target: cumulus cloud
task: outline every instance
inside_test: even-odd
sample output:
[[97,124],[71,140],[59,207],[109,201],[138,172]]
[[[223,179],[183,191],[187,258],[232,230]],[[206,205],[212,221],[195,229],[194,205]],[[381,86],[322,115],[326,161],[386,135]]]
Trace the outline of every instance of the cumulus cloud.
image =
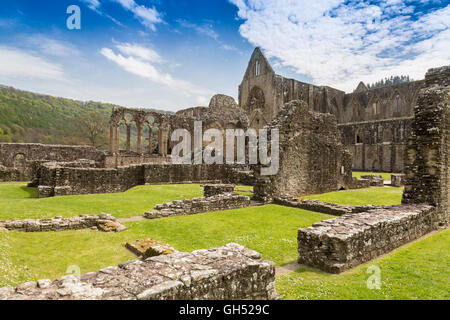
[[316,0],[312,2],[289,0],[228,0],[238,7],[238,17],[244,21],[240,28],[240,34],[252,44],[262,47],[269,57],[278,59],[281,65],[293,68],[297,73],[311,77],[316,84],[329,85],[349,91],[353,90],[360,81],[371,82],[393,74],[407,74],[417,79],[423,78],[427,68],[450,64],[450,5],[432,8],[426,13],[417,8],[419,2],[407,0],[385,0],[374,2],[355,0],[351,1],[337,0]]
[[12,79],[31,79],[54,80],[65,80],[64,74],[62,68],[58,65],[50,62],[40,57],[18,49],[0,46],[0,80],[2,81]]
[[118,65],[123,69],[128,72],[156,83],[162,84],[172,89],[182,93],[186,96],[190,97],[195,96],[199,96],[198,99],[203,99],[212,92],[196,86],[187,81],[175,78],[168,73],[159,71],[154,64],[161,62],[161,58],[154,50],[134,44],[125,43],[123,44],[117,44],[116,47],[120,52],[116,52],[109,48],[102,48],[100,52],[104,56]]

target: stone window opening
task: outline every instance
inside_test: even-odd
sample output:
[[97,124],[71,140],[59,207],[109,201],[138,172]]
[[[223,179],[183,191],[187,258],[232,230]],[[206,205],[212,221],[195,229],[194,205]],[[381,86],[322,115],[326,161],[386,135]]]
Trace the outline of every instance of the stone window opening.
[[261,70],[260,62],[261,61],[257,60],[255,66],[255,76],[259,76],[261,71],[260,68]]

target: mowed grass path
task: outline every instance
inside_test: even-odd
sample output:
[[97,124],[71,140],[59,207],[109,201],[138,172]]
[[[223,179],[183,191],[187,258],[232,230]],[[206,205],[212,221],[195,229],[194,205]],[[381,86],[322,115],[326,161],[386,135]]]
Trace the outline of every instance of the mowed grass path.
[[27,188],[26,183],[21,182],[17,183],[0,183],[0,220],[50,218],[57,216],[70,217],[82,214],[98,214],[102,212],[111,214],[117,218],[133,217],[142,215],[146,211],[151,210],[156,204],[188,198],[199,197],[203,195],[203,191],[199,184],[179,185],[161,185],[139,186],[122,193],[67,196],[37,199],[37,188]]
[[383,180],[391,181],[391,173],[386,173],[368,172],[353,172],[352,175],[353,177],[360,178],[362,174],[363,175],[381,175],[383,178]]
[[352,190],[346,190],[302,197],[300,199],[313,199],[323,201],[323,202],[334,203],[345,205],[396,205],[401,204],[401,201],[403,192],[403,188],[391,187],[372,187],[370,188]]
[[[126,242],[148,237],[168,243],[180,251],[189,252],[198,249],[218,247],[231,242],[235,242],[262,253],[264,259],[275,261],[278,266],[297,261],[297,229],[309,226],[318,221],[333,218],[328,215],[274,205],[267,205],[260,207],[255,207],[184,216],[124,223],[130,230],[119,233],[106,233],[90,230],[36,233],[2,232],[7,239],[8,249],[7,260],[19,270],[29,270],[8,281],[8,274],[0,275],[0,286],[7,284],[15,284],[30,280],[47,278],[54,279],[65,274],[68,267],[74,265],[80,267],[82,273],[98,270],[102,268],[136,258],[124,246]],[[0,258],[0,268],[2,263]]]
[[[447,229],[435,234],[402,247],[387,255],[338,275],[328,274],[311,268],[303,267],[294,272],[278,276],[276,280],[276,288],[282,299],[296,300],[301,299],[439,299],[450,300],[450,230]],[[367,269],[372,266],[379,266],[381,281],[380,290],[370,290],[367,286],[367,281],[374,272]]]

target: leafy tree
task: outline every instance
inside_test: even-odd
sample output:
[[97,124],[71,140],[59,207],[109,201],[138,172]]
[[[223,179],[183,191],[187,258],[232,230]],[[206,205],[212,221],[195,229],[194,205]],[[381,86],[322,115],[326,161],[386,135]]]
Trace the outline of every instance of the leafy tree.
[[373,89],[382,87],[391,86],[397,84],[409,82],[414,81],[408,76],[402,75],[400,76],[393,76],[387,77],[376,82],[372,84],[368,84],[367,86],[369,89]]
[[79,120],[79,124],[80,132],[81,136],[89,141],[90,145],[96,148],[100,148],[106,145],[106,134],[108,126],[107,120],[100,112],[93,111],[83,116]]

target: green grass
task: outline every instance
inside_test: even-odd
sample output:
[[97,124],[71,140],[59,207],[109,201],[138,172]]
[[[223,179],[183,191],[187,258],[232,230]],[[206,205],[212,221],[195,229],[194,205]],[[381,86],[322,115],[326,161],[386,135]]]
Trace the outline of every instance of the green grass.
[[334,203],[345,205],[396,205],[401,204],[401,200],[403,191],[403,188],[389,187],[372,187],[370,188],[351,190],[346,190],[322,194],[301,197],[301,199],[313,199],[323,201],[323,202]]
[[260,207],[255,207],[186,216],[182,216],[125,223],[129,230],[121,233],[105,233],[89,230],[37,233],[7,232],[8,257],[10,263],[29,272],[13,281],[8,280],[8,274],[4,274],[3,284],[0,274],[0,287],[6,283],[15,284],[32,279],[55,278],[64,275],[69,265],[78,265],[82,273],[96,270],[136,258],[124,248],[125,242],[147,237],[168,243],[180,251],[188,252],[196,249],[217,247],[232,242],[238,243],[262,253],[264,259],[272,260],[278,265],[295,262],[297,258],[297,230],[311,225],[315,222],[331,218],[333,216],[274,205],[267,205]]
[[27,188],[25,183],[0,183],[0,220],[20,219],[51,218],[57,216],[70,217],[82,214],[98,214],[102,212],[111,214],[117,218],[140,216],[146,211],[151,210],[156,204],[193,197],[199,197],[203,195],[203,191],[199,184],[179,185],[163,185],[139,186],[122,193],[67,196],[37,199],[37,188]]
[[[450,299],[450,230],[447,229],[429,237],[420,240],[398,249],[390,254],[341,274],[335,275],[324,273],[312,268],[302,267],[295,272],[278,276],[276,280],[276,288],[282,299],[412,299]],[[371,290],[367,288],[367,280],[372,274],[367,273],[369,266],[376,266],[380,267],[381,285],[380,290]]]
[[383,180],[387,180],[390,181],[391,179],[391,173],[386,173],[368,172],[353,172],[353,177],[360,178],[362,174],[363,175],[373,175],[371,174],[377,175],[381,175],[383,178]]

